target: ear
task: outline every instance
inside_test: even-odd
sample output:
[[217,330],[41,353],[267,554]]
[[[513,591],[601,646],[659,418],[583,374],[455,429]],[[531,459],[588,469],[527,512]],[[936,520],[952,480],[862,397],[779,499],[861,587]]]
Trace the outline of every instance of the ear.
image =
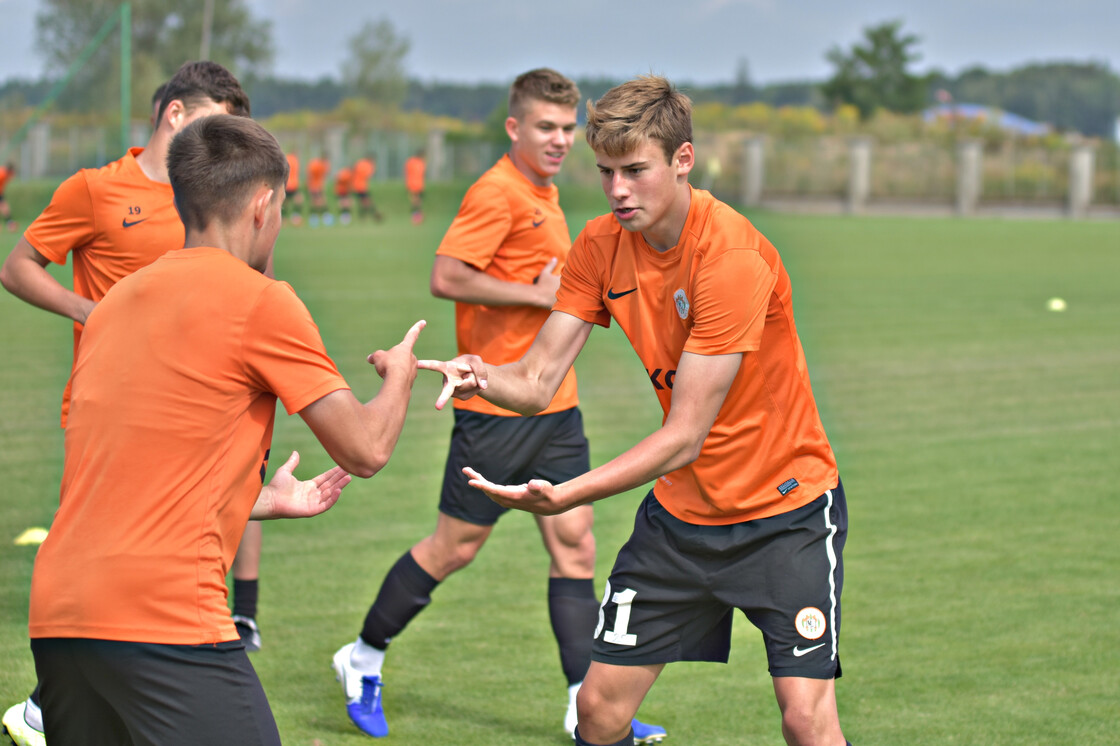
[[167,121],[171,126],[173,132],[176,132],[183,126],[182,123],[186,115],[186,108],[183,102],[177,98],[168,103],[164,111],[161,122],[157,122],[157,129],[163,121]]
[[686,177],[695,165],[695,156],[693,146],[691,142],[684,142],[678,149],[673,159],[673,163],[677,171],[678,177],[682,176]]
[[508,116],[505,122],[505,129],[507,134],[512,142],[517,142],[519,130],[519,122],[514,116]]
[[252,199],[251,204],[253,212],[254,226],[257,229],[261,229],[267,220],[270,206],[275,193],[274,189],[261,186]]

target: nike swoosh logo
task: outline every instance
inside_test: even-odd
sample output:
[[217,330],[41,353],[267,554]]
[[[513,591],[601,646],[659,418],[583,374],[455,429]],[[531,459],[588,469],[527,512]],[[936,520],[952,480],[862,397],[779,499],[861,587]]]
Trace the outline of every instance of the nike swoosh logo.
[[540,227],[545,221],[543,217],[541,220],[537,221],[532,221],[532,227],[535,228]]
[[127,221],[127,219],[122,219],[122,228],[128,228],[143,222],[148,219],[146,218],[131,222]]
[[809,648],[803,649],[795,646],[793,650],[793,654],[797,657],[801,657],[811,652],[824,646],[826,643],[822,643],[815,646]]
[[637,289],[636,287],[631,289],[615,293],[613,289],[609,289],[607,294],[608,298],[613,300],[620,298],[636,291]]

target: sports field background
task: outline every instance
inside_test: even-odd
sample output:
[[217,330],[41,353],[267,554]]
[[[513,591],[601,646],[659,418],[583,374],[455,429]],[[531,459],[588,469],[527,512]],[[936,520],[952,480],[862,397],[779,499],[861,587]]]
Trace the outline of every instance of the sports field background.
[[[837,684],[846,736],[855,744],[1115,744],[1120,686],[1120,492],[1117,487],[1120,416],[1120,223],[835,217],[749,214],[778,247],[793,279],[796,315],[822,414],[839,459],[850,506],[841,652],[845,675]],[[252,657],[268,693],[286,745],[370,743],[349,722],[328,662],[338,646],[354,638],[383,575],[404,550],[431,530],[452,416],[431,408],[440,383],[433,374],[420,374],[399,448],[383,473],[349,487],[334,510],[316,519],[265,524],[260,616],[265,648]],[[547,558],[529,515],[505,517],[477,561],[436,590],[432,606],[394,643],[387,662],[385,696],[391,744],[564,744],[565,688],[546,614]],[[378,380],[365,355],[397,342],[413,320],[429,320],[416,351],[424,358],[453,354],[452,304],[427,294],[432,255],[466,185],[444,187],[430,195],[425,224],[410,225],[402,185],[379,184],[385,224],[285,229],[277,244],[276,273],[295,287],[320,325],[328,349],[363,400],[377,391]],[[0,707],[24,698],[35,681],[26,635],[26,606],[34,549],[12,545],[24,528],[48,525],[57,499],[63,452],[56,410],[70,362],[69,323],[0,295]],[[758,634],[738,615],[730,665],[679,664],[668,667],[643,706],[642,718],[667,726],[670,744],[781,744],[779,723]],[[620,331],[597,329],[576,366],[594,465],[616,455],[661,422],[649,382]],[[598,592],[644,491],[638,490],[597,504]],[[307,478],[329,465],[301,419],[280,413],[274,441],[274,467],[295,447],[304,457],[298,473]],[[573,234],[604,207],[601,194],[572,192],[563,196]],[[1062,314],[1045,309],[1053,295],[1069,302]],[[16,238],[0,238],[5,255]]]

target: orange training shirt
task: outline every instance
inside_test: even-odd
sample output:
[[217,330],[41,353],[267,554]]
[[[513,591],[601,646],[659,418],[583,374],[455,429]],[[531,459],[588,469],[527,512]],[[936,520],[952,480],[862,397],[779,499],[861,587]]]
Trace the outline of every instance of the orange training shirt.
[[[24,237],[34,249],[52,262],[63,265],[71,253],[73,261],[73,292],[98,303],[116,282],[151,263],[167,251],[182,248],[185,236],[184,228],[173,203],[171,184],[153,181],[146,176],[135,159],[144,149],[132,148],[125,156],[99,169],[83,169],[67,179],[57,188],[48,206],[26,229]],[[83,326],[75,323],[73,329],[75,358]],[[69,384],[63,397],[62,424],[66,423],[69,395]]]
[[362,193],[368,192],[369,188],[369,180],[374,175],[376,168],[372,160],[368,158],[362,158],[355,163],[352,170],[352,185],[355,192]]
[[0,166],[0,197],[2,197],[11,174],[10,170],[5,166]]
[[606,327],[615,318],[642,360],[664,413],[668,414],[676,370],[683,351],[707,356],[743,352],[742,364],[696,462],[661,477],[653,488],[658,499],[670,513],[689,524],[724,525],[784,513],[811,502],[839,482],[835,459],[819,418],[802,349],[794,324],[789,277],[774,246],[744,217],[704,191],[692,189],[690,210],[677,246],[661,253],[648,245],[641,234],[624,231],[612,214],[590,221],[571,249],[554,309]]
[[[551,258],[558,258],[557,273],[563,268],[571,243],[567,222],[559,205],[557,186],[537,187],[522,175],[506,154],[470,187],[436,254],[458,259],[500,280],[531,284]],[[503,305],[491,306],[456,302],[456,329],[459,354],[477,354],[490,364],[497,365],[517,361],[528,349],[551,311],[529,306]],[[570,409],[578,404],[575,373],[573,368],[567,374],[551,403],[542,413],[550,413]],[[490,414],[517,416],[478,397],[467,400],[453,400],[456,408]]]
[[426,163],[422,157],[418,156],[413,156],[405,160],[404,168],[405,182],[407,191],[417,193],[424,191]]
[[65,458],[60,504],[48,536],[37,555],[31,586],[30,637],[68,637],[194,645],[238,639],[226,603],[226,577],[262,483],[278,397],[290,414],[347,385],[325,351],[316,325],[289,285],[268,278],[226,252],[215,248],[193,248],[170,253],[120,282],[90,315],[75,370],[71,416],[65,435]]
[[292,152],[286,155],[289,171],[287,180],[285,186],[286,193],[293,193],[299,189],[300,181],[300,166],[298,156]]
[[309,191],[318,193],[323,191],[330,168],[330,164],[327,160],[320,158],[314,158],[309,161],[307,174]]
[[343,167],[337,173],[335,177],[335,192],[336,196],[345,196],[350,195],[352,178],[352,173],[349,168]]

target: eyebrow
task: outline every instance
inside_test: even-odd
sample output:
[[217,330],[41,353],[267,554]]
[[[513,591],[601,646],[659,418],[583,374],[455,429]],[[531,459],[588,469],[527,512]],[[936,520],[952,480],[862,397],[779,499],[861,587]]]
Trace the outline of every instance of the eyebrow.
[[[650,161],[639,161],[635,162],[623,164],[618,167],[619,170],[647,166]],[[601,169],[609,167],[597,162],[597,167]]]

